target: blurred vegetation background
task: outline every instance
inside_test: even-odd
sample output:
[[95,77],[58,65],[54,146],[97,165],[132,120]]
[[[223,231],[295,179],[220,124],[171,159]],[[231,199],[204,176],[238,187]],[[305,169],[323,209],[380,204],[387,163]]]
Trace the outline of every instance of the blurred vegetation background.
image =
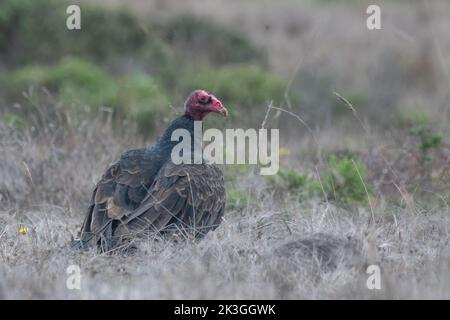
[[[347,206],[355,204],[368,206],[368,200],[395,195],[404,203],[405,194],[426,194],[447,189],[449,184],[449,154],[448,145],[450,41],[448,35],[449,1],[386,1],[376,1],[382,7],[382,30],[369,31],[366,27],[368,1],[235,1],[213,0],[208,2],[192,0],[182,2],[167,0],[137,1],[76,1],[81,7],[82,30],[66,29],[66,7],[74,1],[56,0],[1,0],[0,5],[0,122],[4,133],[19,137],[28,133],[45,140],[50,136],[58,143],[67,144],[76,128],[83,128],[87,120],[94,119],[99,124],[108,124],[113,130],[109,133],[116,137],[126,135],[136,145],[150,143],[175,115],[181,112],[183,100],[190,91],[197,88],[209,90],[221,99],[231,112],[231,120],[225,124],[229,127],[259,127],[264,119],[269,105],[295,113],[298,118],[276,109],[271,109],[265,126],[281,129],[282,165],[279,175],[266,181],[269,187],[284,195],[325,197]],[[251,171],[237,167],[226,169],[234,186],[230,189],[229,206],[235,207],[249,202],[236,187],[246,188],[232,178]],[[332,93],[337,92],[348,100],[357,111],[357,116]],[[210,117],[207,126],[223,126],[222,122]]]
[[[168,19],[142,19],[125,8],[105,8],[82,3],[82,30],[72,31],[65,28],[67,16],[66,9],[70,1],[45,0],[38,2],[29,0],[7,1],[1,3],[0,29],[2,35],[0,39],[0,54],[2,58],[1,94],[2,104],[6,110],[15,103],[21,103],[22,93],[33,89],[32,99],[42,99],[41,94],[61,97],[64,109],[76,111],[87,108],[96,113],[103,107],[110,109],[115,120],[130,120],[143,133],[151,133],[162,120],[166,121],[171,112],[169,104],[180,106],[188,92],[196,88],[203,88],[212,91],[233,106],[232,110],[248,106],[263,106],[269,99],[276,98],[281,102],[286,83],[266,70],[266,56],[247,37],[213,22],[191,15],[184,15]],[[25,106],[19,114],[17,108],[10,110],[5,116],[19,126],[25,120],[30,109]]]

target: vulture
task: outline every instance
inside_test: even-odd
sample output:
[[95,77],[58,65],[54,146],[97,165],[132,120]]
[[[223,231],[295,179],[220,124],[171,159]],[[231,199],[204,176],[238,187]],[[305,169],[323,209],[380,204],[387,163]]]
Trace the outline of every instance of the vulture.
[[121,155],[119,159],[108,167],[94,188],[88,209],[78,237],[72,246],[79,249],[98,248],[102,253],[125,247],[132,240],[143,236],[179,233],[200,237],[213,230],[220,224],[224,212],[225,192],[223,174],[219,168],[202,157],[200,161],[176,164],[171,159],[172,148],[180,141],[171,141],[172,133],[178,129],[186,129],[191,135],[191,141],[194,141],[194,121],[203,121],[210,112],[218,113],[226,117],[229,112],[215,96],[203,90],[195,90],[188,97],[184,104],[184,114],[172,121],[159,138],[155,145],[139,149],[128,150]]

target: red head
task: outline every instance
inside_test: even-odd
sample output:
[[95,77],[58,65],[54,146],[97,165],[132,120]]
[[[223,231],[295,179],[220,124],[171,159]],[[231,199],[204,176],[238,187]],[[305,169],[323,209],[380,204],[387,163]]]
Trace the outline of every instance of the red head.
[[217,98],[213,95],[203,90],[194,90],[189,96],[185,102],[185,114],[190,116],[193,120],[200,121],[205,118],[207,114],[211,112],[218,113],[226,117],[228,114],[227,110]]

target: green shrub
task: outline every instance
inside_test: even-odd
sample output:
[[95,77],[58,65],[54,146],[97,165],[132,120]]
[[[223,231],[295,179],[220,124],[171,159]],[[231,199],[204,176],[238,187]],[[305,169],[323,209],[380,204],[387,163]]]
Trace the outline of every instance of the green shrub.
[[4,94],[12,99],[17,98],[20,92],[25,91],[31,86],[40,87],[45,87],[52,92],[60,95],[64,103],[68,106],[74,106],[87,105],[96,110],[99,106],[104,105],[113,106],[117,90],[117,86],[114,79],[97,66],[76,58],[66,58],[56,65],[51,67],[41,66],[26,67],[24,68],[3,76],[0,82],[5,85],[0,89]]
[[[85,4],[81,5],[81,30],[70,30],[66,28],[67,6],[74,3],[68,0],[1,0],[0,5],[0,53],[3,67],[8,69],[31,64],[52,64],[67,56],[75,56],[119,73],[132,69],[141,70],[158,76],[169,90],[174,86],[180,70],[183,66],[198,62],[197,65],[220,65],[228,63],[251,63],[263,65],[265,60],[260,50],[241,34],[227,29],[206,20],[190,16],[177,17],[168,22],[155,23],[153,19],[141,20],[125,8],[110,8]],[[46,19],[41,19],[44,11]]]
[[[75,109],[88,106],[92,111],[97,111],[101,106],[106,106],[122,115],[130,115],[137,123],[141,131],[150,132],[146,128],[152,127],[170,114],[169,102],[175,105],[182,105],[182,101],[169,101],[167,94],[172,92],[167,90],[159,78],[154,78],[142,73],[138,74],[134,73],[127,76],[114,76],[97,65],[79,58],[67,57],[53,66],[37,65],[26,67],[0,75],[0,93],[8,102],[13,103],[20,101],[22,92],[27,90],[31,85],[36,89],[44,87],[54,94],[59,95],[66,106]],[[231,116],[237,118],[243,109],[251,120],[251,113],[252,109],[259,113],[258,106],[266,107],[267,101],[273,100],[276,105],[283,100],[285,83],[271,74],[255,66],[233,66],[221,68],[217,70],[203,69],[195,74],[189,72],[182,82],[185,94],[196,88],[208,90],[217,95],[229,109]],[[217,117],[212,117],[207,126],[220,127],[224,123]]]
[[436,148],[440,146],[442,142],[442,137],[440,134],[436,133],[431,133],[427,135],[422,137],[422,141],[419,145],[419,149],[424,153],[431,149]]
[[44,67],[38,66],[34,66],[32,67],[25,67],[17,70],[13,72],[8,72],[0,74],[0,95],[5,101],[2,103],[5,105],[9,105],[17,102],[23,98],[21,93],[26,92],[32,87],[38,87],[43,85],[48,70]]
[[6,113],[0,116],[0,121],[9,127],[16,129],[21,129],[24,127],[24,123],[23,119],[20,115],[12,113]]
[[88,106],[93,112],[97,112],[101,106],[106,106],[112,109],[117,120],[126,119],[134,121],[141,133],[151,133],[156,127],[170,112],[169,101],[164,91],[155,80],[144,74],[133,74],[116,79],[95,65],[79,59],[66,58],[59,64],[52,66],[40,66],[28,67],[0,76],[0,92],[12,102],[21,101],[19,93],[28,91],[28,87],[34,87],[35,99],[40,99],[41,92],[40,88],[44,87],[61,99],[67,110],[77,111]]
[[[313,178],[304,173],[293,170],[286,170],[280,169],[276,176],[268,176],[268,181],[276,188],[294,195],[298,196],[302,199],[314,197],[322,197],[324,193],[328,200],[336,202],[344,206],[351,206],[356,204],[367,205],[368,201],[367,193],[371,196],[373,192],[372,187],[368,184],[366,167],[362,162],[346,158],[338,160],[336,156],[331,156],[328,162],[328,166],[320,174],[320,178]],[[364,183],[361,181],[361,177]]]
[[[127,117],[134,120],[142,131],[146,131],[166,117],[169,113],[167,93],[180,98],[170,103],[181,106],[185,94],[194,89],[203,88],[215,93],[227,104],[233,116],[234,107],[250,108],[265,104],[272,99],[276,103],[282,102],[285,83],[261,68],[265,61],[259,50],[240,34],[226,29],[206,20],[192,17],[180,17],[158,25],[152,21],[142,21],[125,9],[97,7],[87,4],[81,6],[81,30],[67,30],[66,25],[66,8],[71,2],[67,0],[1,0],[0,7],[0,68],[5,71],[0,77],[0,106],[7,112],[12,104],[23,100],[22,92],[33,92],[34,99],[44,102],[47,97],[40,88],[44,87],[63,102],[64,107],[76,110],[80,107],[96,111],[102,106],[111,107],[118,120]],[[220,68],[208,69],[211,64],[225,64],[229,64]],[[254,65],[229,65],[246,62]],[[195,69],[195,61],[199,62],[201,69]],[[217,125],[212,118],[210,124]],[[136,76],[136,69],[142,74]],[[41,19],[44,11],[46,19]],[[150,77],[143,74],[155,75]]]
[[368,183],[366,166],[362,162],[348,158],[338,159],[334,156],[331,156],[328,162],[328,169],[322,174],[322,182],[324,190],[329,200],[334,200],[346,206],[358,204],[368,205],[368,193],[370,196],[373,192],[372,188]]
[[231,114],[236,109],[246,109],[266,105],[269,101],[273,101],[275,105],[282,102],[284,98],[284,91],[286,87],[286,83],[275,76],[261,69],[260,67],[252,65],[236,65],[234,66],[227,66],[217,69],[203,69],[192,72],[187,72],[181,84],[183,91],[188,92],[195,89],[200,88],[213,92],[230,107]]
[[[122,8],[118,9],[99,7],[83,4],[81,8],[81,30],[67,30],[66,25],[66,9],[72,2],[64,0],[1,0],[0,5],[0,52],[6,67],[10,68],[34,63],[41,64],[49,64],[57,62],[65,56],[75,56],[108,68],[113,68],[120,70],[124,60],[141,62],[139,66],[145,65],[146,71],[157,72],[167,67],[171,62],[167,47],[152,30],[127,10]],[[45,19],[42,18],[45,13]]]
[[442,135],[433,131],[432,126],[432,122],[428,114],[421,112],[401,111],[396,114],[395,120],[395,124],[400,128],[409,130],[410,134],[411,134],[419,139],[416,143],[416,147],[420,154],[422,161],[430,160],[429,155],[429,151],[440,147],[442,143]]
[[129,117],[135,121],[140,131],[146,134],[152,132],[158,125],[163,120],[170,114],[169,100],[160,85],[153,79],[143,74],[135,74],[122,78],[119,82],[119,88],[116,103],[121,113]]
[[398,128],[403,129],[405,128],[410,129],[415,127],[419,128],[429,126],[431,121],[428,114],[422,112],[404,111],[398,111],[394,116],[394,123]]
[[432,130],[430,126],[422,125],[416,125],[410,129],[411,134],[412,134],[420,139],[417,143],[417,148],[420,153],[423,162],[431,160],[429,153],[432,149],[436,149],[440,147],[442,143],[442,136]]
[[269,182],[276,186],[281,188],[286,189],[290,192],[294,193],[298,193],[302,191],[301,189],[304,188],[308,181],[308,176],[295,170],[287,170],[279,169],[278,173],[272,176],[268,176]]
[[257,48],[245,37],[241,34],[222,27],[213,23],[202,17],[188,16],[180,16],[166,23],[160,23],[157,27],[162,38],[174,48],[178,56],[182,58],[189,59],[189,62],[203,65],[205,61],[213,65],[221,65],[229,63],[244,63],[242,62],[264,63],[265,58],[261,50]]
[[283,192],[287,192],[293,195],[298,196],[302,199],[319,196],[321,195],[321,189],[319,181],[316,180],[310,177],[306,174],[293,169],[287,169],[287,170],[280,168],[277,174],[271,176],[267,176],[268,182],[277,189],[281,190]]
[[230,188],[227,188],[226,193],[226,209],[231,210],[239,210],[244,209],[247,205],[249,200],[246,193],[245,192]]
[[95,109],[102,105],[110,106],[114,105],[117,90],[117,86],[113,78],[97,66],[78,59],[66,58],[58,65],[49,68],[45,84],[51,88],[59,88],[65,103],[70,104],[81,105],[86,104]]

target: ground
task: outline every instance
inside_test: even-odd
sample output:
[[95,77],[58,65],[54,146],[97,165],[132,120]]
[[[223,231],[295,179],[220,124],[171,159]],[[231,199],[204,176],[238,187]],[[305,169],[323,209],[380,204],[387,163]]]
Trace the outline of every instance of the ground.
[[[201,240],[186,239],[178,242],[155,238],[139,241],[135,253],[113,255],[99,254],[94,251],[74,252],[68,248],[71,237],[76,236],[82,221],[89,193],[110,156],[101,157],[111,144],[119,150],[128,143],[127,139],[106,141],[109,134],[103,136],[105,143],[85,143],[87,135],[95,142],[108,131],[94,122],[81,133],[74,133],[69,150],[67,145],[58,147],[52,144],[52,139],[23,141],[2,140],[1,151],[6,157],[2,163],[3,184],[8,183],[11,202],[7,203],[3,194],[5,206],[0,215],[0,256],[2,261],[0,269],[0,298],[39,298],[50,299],[85,298],[214,299],[245,299],[386,298],[450,298],[449,255],[449,210],[441,206],[424,210],[418,206],[402,207],[384,203],[372,207],[343,209],[327,201],[318,199],[300,200],[291,198],[280,201],[270,185],[262,183],[262,177],[250,170],[238,178],[248,194],[247,203],[239,208],[228,208],[221,226]],[[373,264],[381,268],[381,289],[369,290],[366,285],[369,276],[365,268]],[[81,290],[69,290],[66,285],[70,275],[65,272],[70,265],[79,265],[81,272]],[[50,179],[58,173],[60,179]],[[33,199],[47,199],[40,203]]]

